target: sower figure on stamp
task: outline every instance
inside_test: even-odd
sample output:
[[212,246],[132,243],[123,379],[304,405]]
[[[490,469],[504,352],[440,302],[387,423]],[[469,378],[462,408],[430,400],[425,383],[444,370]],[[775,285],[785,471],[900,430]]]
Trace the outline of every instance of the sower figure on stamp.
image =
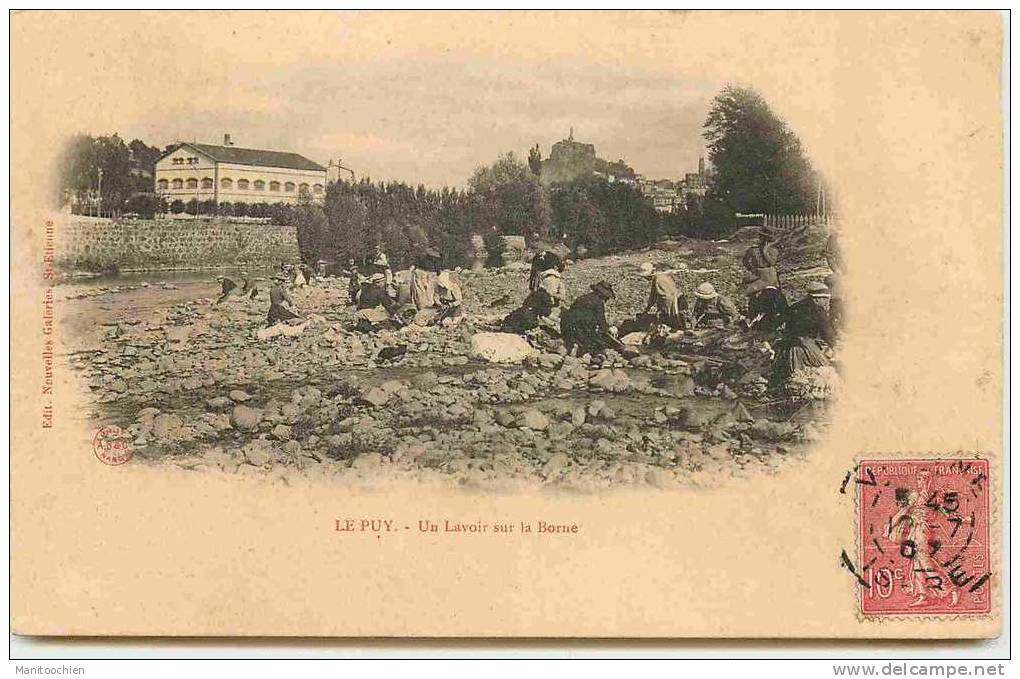
[[938,492],[933,487],[933,480],[930,471],[923,469],[917,472],[917,489],[895,488],[895,500],[899,509],[891,518],[885,529],[885,537],[896,546],[902,556],[910,559],[912,568],[908,580],[911,593],[916,595],[916,599],[907,606],[912,607],[924,606],[932,596],[940,605],[946,605],[945,598],[949,597],[948,605],[955,606],[959,600],[959,592],[946,572],[939,567],[938,560],[931,556],[932,545],[937,543],[936,528],[928,523],[929,500]]

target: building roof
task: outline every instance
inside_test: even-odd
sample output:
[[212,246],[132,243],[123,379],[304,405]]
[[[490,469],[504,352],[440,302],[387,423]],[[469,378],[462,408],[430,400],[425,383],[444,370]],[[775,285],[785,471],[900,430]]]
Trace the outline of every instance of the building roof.
[[161,157],[168,155],[182,146],[190,147],[218,162],[254,166],[286,168],[300,170],[325,172],[326,168],[296,153],[285,152],[196,143],[190,142],[181,142],[176,144]]

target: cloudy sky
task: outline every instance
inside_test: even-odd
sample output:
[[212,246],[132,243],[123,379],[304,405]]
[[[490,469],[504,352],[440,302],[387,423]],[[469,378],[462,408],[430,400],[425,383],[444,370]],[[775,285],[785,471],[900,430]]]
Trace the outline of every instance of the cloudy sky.
[[[695,169],[704,149],[700,131],[711,99],[723,83],[713,77],[698,76],[696,64],[655,52],[655,42],[667,40],[661,28],[673,18],[662,13],[618,14],[611,17],[547,14],[291,14],[150,13],[139,15],[88,15],[46,31],[55,35],[56,53],[45,66],[69,88],[81,89],[80,101],[93,102],[72,114],[77,131],[118,134],[161,146],[180,139],[219,143],[228,131],[238,146],[296,151],[322,163],[339,157],[360,175],[432,185],[463,185],[474,168],[509,150],[526,157],[527,149],[538,142],[544,154],[573,127],[578,140],[595,144],[598,155],[609,160],[625,159],[640,173],[654,177],[676,177]],[[60,72],[63,63],[83,66],[69,74]]]

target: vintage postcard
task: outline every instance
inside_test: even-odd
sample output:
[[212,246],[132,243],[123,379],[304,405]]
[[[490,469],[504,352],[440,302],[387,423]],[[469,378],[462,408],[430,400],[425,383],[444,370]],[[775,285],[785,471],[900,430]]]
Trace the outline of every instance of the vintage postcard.
[[1003,16],[993,12],[708,12],[28,11],[11,14],[11,628],[20,635],[89,636],[991,638],[1001,633],[1003,501]]

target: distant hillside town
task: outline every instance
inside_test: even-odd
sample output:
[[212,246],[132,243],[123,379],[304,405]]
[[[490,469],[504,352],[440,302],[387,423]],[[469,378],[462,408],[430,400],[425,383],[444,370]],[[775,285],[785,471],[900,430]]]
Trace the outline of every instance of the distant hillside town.
[[613,162],[597,157],[594,144],[575,141],[572,127],[567,138],[557,142],[552,146],[549,158],[541,160],[540,177],[542,184],[547,187],[560,183],[565,183],[587,176],[601,177],[611,183],[619,182],[636,187],[658,212],[671,213],[689,207],[692,197],[704,197],[708,188],[710,173],[703,158],[699,159],[698,171],[685,173],[683,179],[653,179],[638,173],[622,159]]

